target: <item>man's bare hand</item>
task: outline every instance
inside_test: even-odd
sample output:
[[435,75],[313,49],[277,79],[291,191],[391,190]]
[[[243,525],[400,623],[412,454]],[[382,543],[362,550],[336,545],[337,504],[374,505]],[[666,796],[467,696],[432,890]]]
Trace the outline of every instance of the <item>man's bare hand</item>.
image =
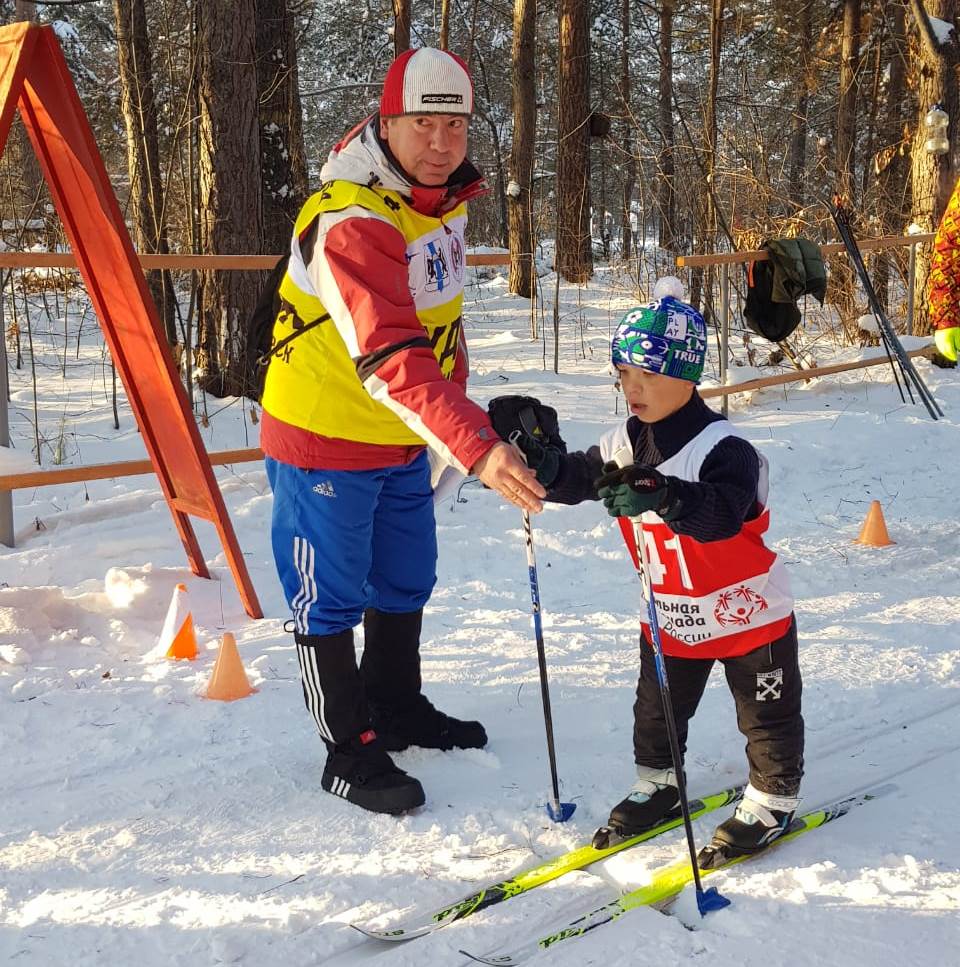
[[538,482],[534,471],[528,468],[512,446],[500,441],[475,463],[471,470],[485,485],[501,494],[505,499],[530,512],[540,512],[543,508],[542,500],[546,495],[546,491]]

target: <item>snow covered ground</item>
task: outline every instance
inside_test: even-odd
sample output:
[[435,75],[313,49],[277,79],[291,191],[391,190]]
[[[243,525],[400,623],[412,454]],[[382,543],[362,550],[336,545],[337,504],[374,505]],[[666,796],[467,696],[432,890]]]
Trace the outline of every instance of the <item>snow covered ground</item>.
[[[258,464],[216,471],[267,619],[246,619],[211,526],[196,524],[216,581],[192,578],[155,478],[139,477],[16,492],[17,549],[0,551],[0,959],[21,965],[381,964],[463,964],[460,948],[486,954],[538,929],[553,928],[643,880],[651,868],[684,855],[678,832],[407,945],[383,948],[350,930],[349,922],[391,923],[404,911],[435,906],[587,839],[632,781],[631,708],[636,672],[638,588],[616,530],[597,506],[550,507],[534,521],[563,798],[579,804],[570,824],[554,826],[543,811],[548,777],[519,513],[473,485],[439,505],[440,583],[425,617],[424,676],[429,696],[445,710],[484,721],[491,739],[484,752],[403,752],[398,762],[424,782],[429,802],[418,813],[397,819],[367,814],[319,791],[323,750],[303,703],[269,545],[270,493]],[[686,894],[673,918],[645,908],[540,955],[534,963],[668,965],[699,961],[716,965],[944,965],[957,962],[960,939],[960,832],[951,814],[960,796],[960,629],[956,617],[960,532],[955,495],[960,441],[960,376],[918,363],[947,414],[934,424],[920,406],[902,406],[886,366],[732,399],[731,417],[771,461],[774,546],[789,564],[797,599],[808,733],[805,807],[889,780],[897,791],[763,858],[712,879],[733,905],[699,922]],[[529,341],[527,304],[508,297],[499,278],[472,289],[467,324],[478,401],[500,393],[534,393],[557,408],[570,446],[585,447],[622,417],[607,369],[607,331],[630,302],[614,277],[599,273],[592,288],[563,290],[561,375],[543,371],[543,346]],[[68,327],[70,379],[60,377],[63,323],[36,332],[45,466],[57,450],[71,463],[140,458],[144,449],[127,410],[115,432],[98,338],[85,337],[74,362],[75,318]],[[706,793],[745,778],[743,744],[722,676],[716,674],[692,727],[687,771],[691,794]],[[193,664],[150,658],[175,584],[187,583],[202,654]],[[257,694],[229,705],[201,698],[222,631],[234,631]],[[28,369],[12,373],[14,452],[0,464],[10,471],[31,450],[33,395]],[[210,450],[256,443],[256,429],[237,403],[216,413],[202,433]],[[881,499],[895,547],[871,550],[851,543],[873,498]],[[819,362],[859,354],[818,343]],[[715,816],[697,824],[698,841],[708,838]]]

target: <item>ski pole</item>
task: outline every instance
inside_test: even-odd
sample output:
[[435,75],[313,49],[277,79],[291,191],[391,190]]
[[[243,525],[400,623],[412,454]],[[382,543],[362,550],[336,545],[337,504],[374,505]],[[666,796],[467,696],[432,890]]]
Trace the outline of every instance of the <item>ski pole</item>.
[[880,304],[850,225],[849,215],[838,194],[829,208],[847,253],[860,279],[884,341],[888,356],[893,364],[892,348],[904,377],[904,381],[913,403],[913,396],[910,386],[912,382],[931,417],[935,420],[945,415],[911,360],[908,356]]
[[[703,888],[699,870],[684,772],[665,661],[662,648],[655,598],[650,577],[649,561],[640,518],[630,518],[637,550],[637,572],[646,600],[651,642],[667,731],[676,778],[687,843],[690,855],[698,909],[701,915],[728,906],[731,901],[719,893],[716,887]],[[613,460],[621,467],[630,466],[634,461],[632,449],[624,446],[614,454]]]
[[[565,822],[570,819],[576,808],[576,803],[560,801],[559,786],[545,649],[542,627],[538,576],[533,543],[531,518],[527,510],[522,511],[532,608],[533,622],[536,641],[542,703],[552,787],[552,799],[546,806],[549,817],[555,822]],[[520,430],[511,434],[510,442],[522,457],[522,452],[515,442]]]

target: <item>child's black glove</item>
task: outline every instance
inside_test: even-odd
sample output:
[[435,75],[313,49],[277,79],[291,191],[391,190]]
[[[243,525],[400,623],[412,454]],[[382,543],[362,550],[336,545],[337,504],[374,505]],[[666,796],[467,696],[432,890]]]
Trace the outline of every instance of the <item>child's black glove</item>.
[[514,431],[510,437],[510,442],[516,445],[524,455],[528,467],[534,470],[539,483],[548,489],[553,484],[559,474],[560,466],[561,452],[557,447],[542,443],[536,437],[521,431]]
[[676,478],[664,475],[653,467],[634,464],[619,468],[614,462],[609,462],[603,466],[604,474],[595,481],[594,485],[609,514],[614,517],[638,517],[648,511],[653,511],[666,520],[672,519],[680,505]]

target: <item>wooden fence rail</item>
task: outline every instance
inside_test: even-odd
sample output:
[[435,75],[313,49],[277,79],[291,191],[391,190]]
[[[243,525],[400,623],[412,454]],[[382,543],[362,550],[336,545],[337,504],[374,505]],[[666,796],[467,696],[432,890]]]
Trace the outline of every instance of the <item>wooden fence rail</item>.
[[[270,270],[277,264],[282,255],[162,255],[140,254],[138,258],[144,270],[164,269],[179,270],[238,270],[255,271]],[[56,252],[0,252],[0,268],[76,268],[76,260],[72,254]],[[509,253],[469,253],[467,257],[467,266],[493,266],[510,264]]]
[[[0,475],[0,492],[93,480],[150,474],[154,472],[149,459],[21,472],[16,474]],[[889,364],[885,355],[878,358],[837,364],[762,378],[728,386],[703,388],[698,391],[703,398],[724,397],[734,394],[743,393],[770,386],[811,379],[822,376]],[[263,459],[263,453],[258,447],[210,452],[208,456],[214,466],[258,461]],[[911,357],[930,356],[931,347],[926,347],[908,352]]]
[[[150,474],[154,472],[151,461],[144,459],[0,475],[0,493],[59,484]],[[260,270],[273,268],[279,256],[169,255],[139,255],[143,269]],[[886,356],[873,359],[843,363],[760,378],[737,384],[700,389],[700,395],[706,399],[754,391],[761,388],[888,364]],[[0,268],[59,267],[76,268],[74,257],[68,253],[30,252],[0,252]],[[693,267],[714,264],[725,266],[763,260],[769,257],[762,250],[707,256],[683,256],[676,259],[678,267]],[[214,466],[258,461],[264,457],[259,447],[211,452],[207,455]],[[934,240],[932,234],[893,236],[862,241],[859,246],[865,250],[890,248],[906,245],[914,246]],[[511,260],[507,253],[468,254],[467,265],[509,265]],[[932,347],[928,346],[908,353],[912,357],[931,355]],[[820,246],[825,255],[841,251],[842,245]]]
[[[720,265],[743,264],[756,261],[764,261],[769,259],[768,252],[761,250],[746,250],[736,252],[707,255],[678,256],[674,263],[679,267],[688,268]],[[904,236],[886,236],[877,238],[858,240],[858,246],[864,251],[889,249],[908,245],[913,246],[933,242],[935,237],[933,233],[920,233]],[[824,256],[841,253],[845,250],[842,243],[830,243],[819,246]]]

